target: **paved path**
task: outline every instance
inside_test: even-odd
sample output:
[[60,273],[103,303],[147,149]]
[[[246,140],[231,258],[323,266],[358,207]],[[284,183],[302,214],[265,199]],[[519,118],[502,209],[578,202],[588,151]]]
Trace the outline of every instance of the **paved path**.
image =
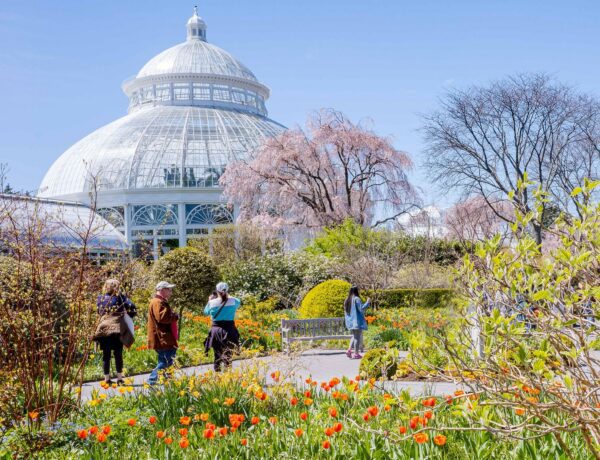
[[[342,378],[343,377],[354,378],[358,373],[360,361],[347,358],[343,350],[327,350],[315,349],[304,352],[300,355],[289,357],[284,354],[245,360],[234,361],[233,366],[235,368],[254,365],[259,362],[266,366],[268,375],[275,370],[279,370],[281,374],[299,383],[303,383],[308,376],[317,381],[328,381],[334,377]],[[408,382],[385,382],[384,386],[387,391],[395,391],[408,390],[412,395],[429,394],[445,395],[451,393],[459,387],[452,383]],[[82,400],[90,400],[94,389],[104,392],[100,385],[101,382],[88,382],[82,386]],[[200,374],[211,370],[213,365],[202,365],[180,369],[181,374],[189,375]],[[143,374],[132,377],[135,391],[142,391],[149,374]],[[116,390],[108,390],[109,394]]]

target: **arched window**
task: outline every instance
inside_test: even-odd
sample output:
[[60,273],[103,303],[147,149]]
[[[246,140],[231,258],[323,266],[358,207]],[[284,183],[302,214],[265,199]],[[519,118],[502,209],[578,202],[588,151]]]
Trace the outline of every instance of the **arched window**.
[[233,216],[230,210],[224,204],[202,204],[198,205],[186,205],[187,211],[186,225],[225,225],[233,223]]
[[132,224],[135,226],[150,226],[173,225],[178,225],[177,206],[175,205],[144,205],[142,206],[134,206],[133,209]]

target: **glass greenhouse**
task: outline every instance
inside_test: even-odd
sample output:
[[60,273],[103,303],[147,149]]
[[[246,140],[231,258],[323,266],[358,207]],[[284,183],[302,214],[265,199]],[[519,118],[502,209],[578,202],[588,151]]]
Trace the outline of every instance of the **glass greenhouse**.
[[227,52],[206,41],[206,25],[195,10],[187,25],[187,40],[159,54],[146,63],[136,76],[123,84],[123,89],[129,99],[129,110],[127,115],[95,131],[75,144],[56,160],[45,176],[39,190],[39,196],[88,203],[95,190],[98,212],[124,234],[135,253],[150,248],[156,256],[170,248],[185,245],[188,239],[209,234],[215,226],[233,223],[236,210],[224,205],[218,181],[225,168],[231,161],[242,160],[268,137],[281,133],[286,128],[268,118],[265,102],[269,96],[269,89],[259,82],[250,70]]
[[10,252],[9,247],[1,247],[24,235],[39,234],[40,242],[50,248],[81,250],[85,246],[87,251],[90,255],[103,258],[121,256],[127,249],[127,242],[123,234],[105,219],[88,207],[78,203],[65,202],[14,195],[0,194],[0,252]]

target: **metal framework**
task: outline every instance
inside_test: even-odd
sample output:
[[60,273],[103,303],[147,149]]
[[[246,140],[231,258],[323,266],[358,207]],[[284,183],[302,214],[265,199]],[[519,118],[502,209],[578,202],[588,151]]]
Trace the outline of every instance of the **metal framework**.
[[38,196],[89,202],[90,192],[97,192],[97,205],[102,215],[124,234],[129,242],[152,239],[156,257],[160,239],[177,240],[177,245],[185,245],[188,237],[197,237],[209,233],[212,227],[233,222],[236,213],[222,205],[221,190],[218,182],[227,165],[233,161],[243,160],[267,138],[281,133],[285,128],[267,117],[265,102],[269,96],[269,91],[248,68],[227,52],[206,41],[206,23],[195,12],[186,25],[187,41],[164,51],[147,62],[136,76],[123,84],[123,89],[129,99],[129,114],[97,130],[76,143],[55,161],[44,178]]

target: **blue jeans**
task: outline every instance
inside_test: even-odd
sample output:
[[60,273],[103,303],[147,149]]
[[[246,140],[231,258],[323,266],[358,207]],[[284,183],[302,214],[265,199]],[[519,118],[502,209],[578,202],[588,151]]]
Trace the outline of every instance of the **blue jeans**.
[[167,350],[156,350],[158,357],[158,363],[156,367],[152,371],[147,382],[151,385],[156,384],[158,379],[158,374],[160,370],[164,370],[173,365],[174,358],[176,354],[176,349],[171,349]]

